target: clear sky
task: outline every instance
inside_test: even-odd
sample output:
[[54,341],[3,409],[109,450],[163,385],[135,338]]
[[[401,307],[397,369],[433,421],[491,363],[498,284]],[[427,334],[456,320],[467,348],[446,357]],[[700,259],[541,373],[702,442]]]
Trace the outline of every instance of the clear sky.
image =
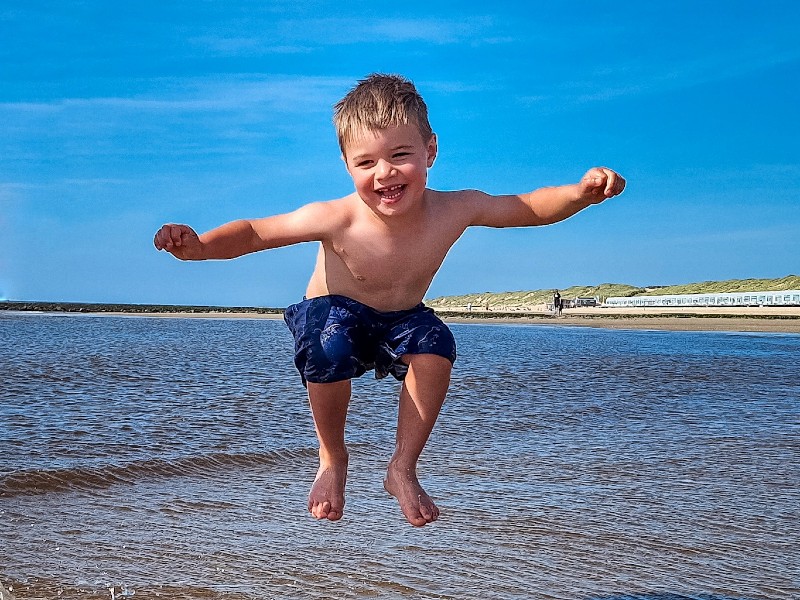
[[800,273],[800,117],[800,2],[554,2],[407,2],[228,1],[0,1],[0,297],[18,300],[284,306],[301,298],[317,249],[311,244],[261,253],[232,261],[184,263],[152,248],[153,233],[164,222],[184,222],[202,231],[232,219],[286,212],[307,202],[344,196],[354,189],[340,160],[330,108],[360,78],[372,72],[398,72],[414,80],[427,102],[441,151],[428,181],[436,189],[479,188],[491,193],[525,192],[541,186],[575,182],[591,165],[613,166],[629,180],[629,189],[621,196],[554,226],[530,229],[468,231],[451,252],[427,296],[618,282],[637,285],[670,284],[716,279],[776,277]]

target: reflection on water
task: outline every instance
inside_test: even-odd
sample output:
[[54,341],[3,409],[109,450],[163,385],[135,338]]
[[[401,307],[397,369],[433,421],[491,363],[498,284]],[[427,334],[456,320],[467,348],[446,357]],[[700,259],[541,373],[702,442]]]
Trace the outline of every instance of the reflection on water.
[[393,444],[397,384],[363,378],[355,384],[348,429],[352,465],[345,518],[339,523],[317,523],[307,515],[304,500],[315,471],[315,438],[303,391],[291,363],[291,340],[281,321],[217,320],[15,315],[0,315],[0,582],[13,585],[16,598],[110,598],[110,588],[142,598],[533,598],[619,600],[747,600],[800,598],[800,366],[800,336],[626,331],[537,326],[454,325],[460,353],[447,404],[423,458],[420,477],[444,512],[439,522],[419,530],[409,527],[382,488],[382,475]]

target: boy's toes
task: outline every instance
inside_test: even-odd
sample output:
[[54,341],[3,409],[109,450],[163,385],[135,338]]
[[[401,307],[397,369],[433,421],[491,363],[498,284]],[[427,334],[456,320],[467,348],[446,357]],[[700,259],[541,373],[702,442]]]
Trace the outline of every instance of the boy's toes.
[[411,518],[407,517],[408,522],[412,524],[413,526],[418,527],[422,527],[433,522],[437,519],[433,517],[426,517],[421,515],[415,518]]
[[327,518],[331,508],[331,503],[326,501],[321,503],[313,503],[310,508],[311,514],[317,519],[323,519]]
[[335,521],[341,519],[343,515],[343,511],[340,509],[334,508],[329,501],[324,501],[326,502],[312,504],[310,508],[311,514],[318,520],[326,519],[331,521]]
[[344,489],[346,480],[347,462],[338,465],[321,467],[309,493],[308,502],[308,510],[315,519],[320,520],[326,519],[330,521],[335,521],[341,519],[343,515],[345,501],[344,496]]
[[419,508],[415,507],[410,507],[403,511],[405,517],[409,523],[416,527],[421,527],[438,519],[438,510],[433,509],[423,504],[419,504]]
[[421,503],[420,508],[420,514],[427,524],[438,519],[439,514],[439,510],[435,505],[431,507]]

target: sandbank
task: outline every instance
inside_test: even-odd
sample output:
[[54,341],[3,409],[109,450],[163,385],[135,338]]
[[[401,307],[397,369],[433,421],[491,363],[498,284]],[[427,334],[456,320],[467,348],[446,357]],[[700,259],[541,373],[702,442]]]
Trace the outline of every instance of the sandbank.
[[88,314],[115,316],[141,317],[156,318],[192,318],[215,319],[283,319],[283,312],[278,312],[262,313],[242,311],[227,312],[213,311],[200,311],[186,312],[178,311],[176,312],[144,312],[138,313],[120,312],[104,312],[90,313]]
[[[669,309],[653,308],[591,308],[564,309],[562,316],[556,317],[546,310],[520,311],[436,311],[446,322],[473,324],[512,324],[589,327],[615,329],[631,329],[687,331],[766,332],[800,334],[800,307],[742,307],[738,308],[708,307],[676,308]],[[87,310],[79,312],[43,311],[12,311],[8,312],[37,312],[41,314],[57,314],[159,318],[247,319],[283,319],[283,312],[229,311],[222,310],[162,311],[97,311]]]
[[443,311],[441,315],[445,321],[456,323],[516,324],[580,326],[616,329],[637,329],[687,331],[771,332],[800,334],[800,307],[754,307],[726,308],[722,307],[662,308],[590,308],[565,309],[560,317],[554,317],[550,311],[542,311],[494,314],[490,311],[479,311],[448,313]]
[[[611,309],[595,308],[565,309],[561,317],[554,317],[548,312],[493,313],[484,311],[448,313],[442,311],[441,316],[446,322],[473,324],[509,324],[579,326],[615,329],[641,329],[683,331],[718,331],[751,332],[800,333],[800,307],[780,307],[776,308],[708,309],[700,311],[689,309],[682,310],[638,309],[619,308]],[[115,313],[101,313],[106,315],[170,318],[253,319],[283,319],[282,313],[220,312],[129,313],[119,312]]]

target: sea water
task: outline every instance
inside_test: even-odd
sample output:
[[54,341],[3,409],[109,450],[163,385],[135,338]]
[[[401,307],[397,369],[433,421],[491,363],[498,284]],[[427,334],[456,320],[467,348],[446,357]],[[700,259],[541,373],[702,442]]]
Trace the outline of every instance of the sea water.
[[0,582],[22,598],[164,598],[195,599],[332,598],[763,599],[800,598],[800,335],[611,330],[537,325],[452,325],[460,349],[448,399],[420,464],[420,479],[443,512],[438,522],[420,529],[409,526],[382,487],[384,468],[393,450],[398,382],[364,377],[355,382],[347,433],[351,456],[345,517],[336,523],[314,521],[307,512],[306,496],[316,470],[316,444],[304,390],[292,365],[292,340],[281,320],[198,319],[48,315],[0,313]]

